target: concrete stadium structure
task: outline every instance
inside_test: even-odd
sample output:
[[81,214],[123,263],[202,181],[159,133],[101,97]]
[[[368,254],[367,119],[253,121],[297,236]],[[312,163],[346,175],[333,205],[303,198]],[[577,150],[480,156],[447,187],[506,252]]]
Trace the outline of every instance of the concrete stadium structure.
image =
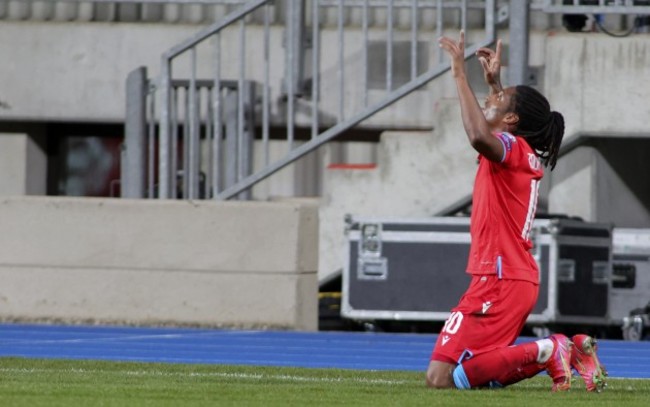
[[0,272],[3,282],[0,292],[0,318],[37,320],[145,324],[170,324],[288,328],[306,330],[317,329],[317,307],[316,250],[318,218],[316,206],[308,203],[286,202],[141,201],[94,198],[13,197],[0,199],[0,221],[3,226]]
[[[143,201],[53,197],[25,198],[21,195],[63,195],[52,188],[49,142],[62,133],[53,134],[53,124],[74,123],[86,126],[84,132],[125,123],[125,81],[130,71],[142,65],[155,75],[163,52],[239,5],[148,5],[137,10],[134,5],[29,1],[0,1],[0,75],[4,79],[0,99],[0,206],[2,225],[0,318],[83,320],[221,325],[264,325],[303,329],[316,329],[316,283],[337,273],[343,265],[344,215],[418,217],[435,215],[471,193],[476,154],[467,146],[451,80],[444,75],[358,125],[355,130],[382,133],[378,141],[335,141],[311,153],[253,187],[254,202]],[[645,153],[650,150],[650,68],[650,34],[640,33],[617,39],[597,32],[569,32],[559,24],[559,15],[532,13],[528,64],[535,68],[537,85],[566,119],[565,144],[574,146],[545,178],[540,209],[624,227],[650,227],[650,165]],[[335,49],[325,45],[321,48],[324,75],[335,76]],[[337,101],[333,94],[323,91],[323,116],[336,117]],[[273,50],[282,48],[283,25],[279,17],[271,27]],[[436,59],[435,30],[421,38],[430,60]],[[353,68],[346,71],[346,80],[353,82],[362,75],[353,50],[349,50]],[[346,19],[346,32],[359,34],[359,17],[352,12]],[[337,33],[324,16],[323,44],[331,44]],[[387,16],[375,14],[369,33],[379,32]],[[272,95],[282,94],[283,77],[271,77]],[[265,35],[253,17],[247,36],[258,37]],[[477,93],[482,94],[480,70],[470,68]],[[221,53],[236,55],[236,41],[225,41]],[[331,167],[335,164],[377,164],[365,169]],[[250,80],[261,80],[262,73],[255,67],[246,68]],[[208,61],[198,59],[199,76],[209,71]],[[297,113],[298,127],[310,126],[304,112]],[[399,15],[396,25],[408,30],[408,15]],[[510,41],[506,24],[497,32],[507,45]],[[470,24],[468,38],[479,37],[479,29]],[[283,127],[282,115],[272,116],[274,126]],[[297,196],[312,198],[300,201],[277,199]],[[362,98],[351,90],[348,98],[356,102]],[[420,16],[424,28],[432,14]],[[262,157],[255,156],[254,167],[262,166]],[[271,109],[282,111],[277,97]],[[263,50],[246,48],[252,55]],[[234,67],[223,76],[236,75]]]

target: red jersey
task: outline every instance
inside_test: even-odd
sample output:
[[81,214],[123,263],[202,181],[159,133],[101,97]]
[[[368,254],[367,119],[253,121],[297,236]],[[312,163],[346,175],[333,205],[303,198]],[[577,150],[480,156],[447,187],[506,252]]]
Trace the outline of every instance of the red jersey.
[[508,133],[496,133],[495,136],[503,143],[504,155],[501,163],[493,162],[480,156],[473,194],[473,205],[470,230],[471,242],[467,273],[474,275],[496,274],[499,278],[521,280],[539,283],[539,273],[537,264],[530,253],[532,244],[529,238],[537,205],[539,185],[543,174],[542,164],[535,152],[522,137],[516,137]]

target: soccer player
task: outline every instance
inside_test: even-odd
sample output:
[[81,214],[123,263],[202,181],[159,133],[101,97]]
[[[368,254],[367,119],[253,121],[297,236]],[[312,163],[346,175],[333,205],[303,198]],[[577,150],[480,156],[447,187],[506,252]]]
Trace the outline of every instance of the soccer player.
[[545,369],[553,380],[552,391],[564,391],[570,388],[572,366],[584,378],[588,392],[604,388],[606,373],[596,355],[595,339],[585,335],[576,335],[571,340],[560,333],[537,341],[513,346],[537,300],[539,284],[538,266],[529,251],[532,247],[529,237],[536,210],[539,184],[546,166],[555,167],[564,131],[564,120],[561,114],[551,110],[547,99],[533,88],[526,86],[502,88],[500,78],[501,41],[497,42],[496,51],[484,47],[477,52],[490,91],[482,109],[466,79],[464,34],[461,30],[459,42],[444,36],[438,44],[451,57],[451,71],[455,81],[460,102],[462,121],[471,146],[479,153],[479,163],[474,188],[470,231],[471,243],[467,272],[471,275],[471,283],[443,327],[433,350],[426,376],[427,386],[435,388],[451,388],[502,387],[536,375]]

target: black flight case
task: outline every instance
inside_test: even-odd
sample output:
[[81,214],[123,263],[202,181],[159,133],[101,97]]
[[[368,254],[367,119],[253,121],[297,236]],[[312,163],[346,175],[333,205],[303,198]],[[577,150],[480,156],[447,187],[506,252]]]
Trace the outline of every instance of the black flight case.
[[[444,321],[469,285],[469,275],[465,274],[470,244],[469,217],[440,217],[409,219],[358,217],[347,215],[345,225],[346,242],[342,286],[341,316],[345,318],[360,320]],[[533,254],[540,267],[540,293],[537,304],[527,322],[537,325],[553,323],[608,324],[608,305],[612,258],[612,225],[589,223],[575,219],[535,219],[531,237],[534,243]]]

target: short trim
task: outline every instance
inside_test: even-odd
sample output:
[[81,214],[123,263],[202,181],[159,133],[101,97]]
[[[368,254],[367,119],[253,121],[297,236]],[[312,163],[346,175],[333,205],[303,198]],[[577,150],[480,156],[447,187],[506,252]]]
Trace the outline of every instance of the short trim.
[[459,365],[465,360],[470,359],[473,357],[473,353],[467,349],[465,349],[459,358],[457,362]]
[[466,374],[462,365],[458,365],[453,372],[453,378],[455,386],[459,389],[471,389],[471,386]]

